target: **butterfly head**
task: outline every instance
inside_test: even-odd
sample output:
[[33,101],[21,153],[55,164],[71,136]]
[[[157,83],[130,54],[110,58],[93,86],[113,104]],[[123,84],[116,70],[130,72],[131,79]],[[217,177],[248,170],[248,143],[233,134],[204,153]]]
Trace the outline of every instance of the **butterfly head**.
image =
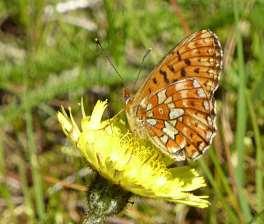
[[144,108],[140,107],[142,106],[140,105],[135,104],[134,99],[134,97],[130,94],[129,90],[125,88],[123,91],[123,97],[125,101],[125,110],[129,126],[132,132],[137,134],[138,136],[142,138],[146,137],[146,130],[142,127],[144,127],[144,125],[146,114]]

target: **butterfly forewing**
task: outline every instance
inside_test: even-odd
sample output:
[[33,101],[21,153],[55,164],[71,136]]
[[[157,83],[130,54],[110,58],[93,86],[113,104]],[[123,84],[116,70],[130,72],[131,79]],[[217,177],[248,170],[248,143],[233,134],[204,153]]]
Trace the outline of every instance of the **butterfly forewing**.
[[149,75],[144,83],[136,94],[134,100],[138,102],[147,95],[155,92],[160,89],[165,87],[170,84],[182,79],[190,77],[195,78],[201,83],[207,95],[211,97],[218,86],[219,74],[222,67],[222,61],[223,55],[220,43],[216,35],[209,30],[201,30],[203,31],[196,32],[190,35],[182,41],[173,49],[169,53],[153,71]]
[[189,159],[196,159],[206,150],[211,143],[216,130],[215,121],[215,108],[213,94],[218,86],[219,78],[222,67],[223,54],[220,43],[216,35],[212,32],[208,30],[203,30],[192,34],[180,42],[162,61],[149,75],[144,83],[133,98],[128,98],[126,106],[126,112],[131,129],[141,137],[147,137],[159,148],[173,158],[178,161]]

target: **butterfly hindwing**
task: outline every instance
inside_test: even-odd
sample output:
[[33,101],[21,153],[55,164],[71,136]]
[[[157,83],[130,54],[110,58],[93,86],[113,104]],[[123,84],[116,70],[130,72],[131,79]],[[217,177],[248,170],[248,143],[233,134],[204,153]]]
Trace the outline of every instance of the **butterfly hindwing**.
[[145,120],[144,123],[151,141],[165,152],[177,160],[194,159],[204,152],[207,146],[210,144],[215,131],[214,119],[215,117],[213,102],[206,95],[200,83],[196,79],[188,78],[169,85],[165,88],[154,93],[142,101],[137,112],[137,116]]

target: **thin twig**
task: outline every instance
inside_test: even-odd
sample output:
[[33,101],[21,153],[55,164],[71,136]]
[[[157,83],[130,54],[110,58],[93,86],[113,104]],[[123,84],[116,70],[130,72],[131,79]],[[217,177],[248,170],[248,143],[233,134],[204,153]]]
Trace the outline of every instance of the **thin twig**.
[[53,186],[60,186],[60,189],[64,188],[71,189],[83,192],[87,191],[87,187],[85,187],[85,186],[73,183],[69,183],[54,177],[49,176],[45,176],[44,179],[47,183],[54,184],[56,184]]

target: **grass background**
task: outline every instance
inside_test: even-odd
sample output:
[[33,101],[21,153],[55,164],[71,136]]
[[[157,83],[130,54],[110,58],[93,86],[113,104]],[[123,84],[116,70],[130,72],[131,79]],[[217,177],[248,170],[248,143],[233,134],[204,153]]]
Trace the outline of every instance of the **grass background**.
[[[71,106],[75,113],[78,109],[77,104],[83,95],[90,111],[97,99],[109,99],[111,104],[110,115],[115,114],[124,106],[122,100],[122,86],[133,87],[142,57],[149,47],[153,49],[143,66],[143,74],[147,74],[156,63],[189,32],[210,28],[219,36],[224,49],[224,71],[222,75],[220,87],[216,93],[218,122],[217,135],[212,146],[207,155],[194,164],[206,178],[208,186],[202,191],[210,196],[211,206],[207,209],[198,209],[154,200],[135,197],[121,214],[109,219],[110,223],[264,223],[264,158],[263,154],[264,116],[264,2],[260,0],[239,1],[209,0],[134,1],[130,0],[119,1],[101,0],[66,1],[48,0],[29,1],[25,0],[1,0],[0,5],[0,216],[0,223],[79,223],[85,207],[85,188],[92,179],[93,174],[85,162],[75,151],[71,150],[57,122],[56,113],[60,105]],[[123,81],[118,77],[113,69],[105,60],[105,55],[111,55],[113,61],[122,75]],[[98,49],[94,41],[95,36],[100,39],[105,50]]]

